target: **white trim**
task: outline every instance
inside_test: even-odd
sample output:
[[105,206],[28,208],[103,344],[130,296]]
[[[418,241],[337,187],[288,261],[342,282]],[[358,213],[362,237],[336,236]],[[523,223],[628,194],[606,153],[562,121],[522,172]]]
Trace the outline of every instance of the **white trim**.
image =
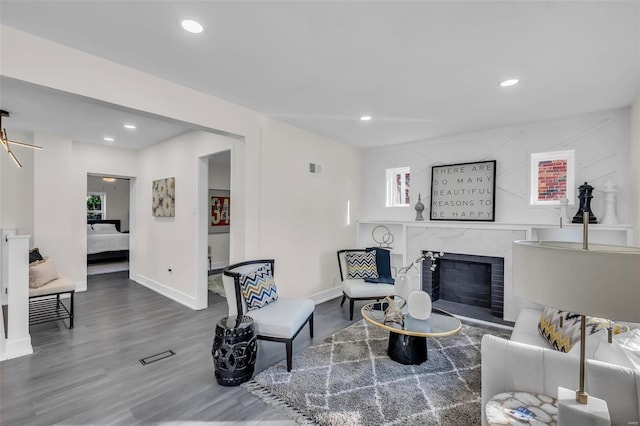
[[32,348],[30,335],[21,339],[7,339],[4,348],[4,353],[0,354],[0,361],[2,361],[19,357],[33,354],[33,348]]
[[183,305],[195,310],[197,309],[196,298],[157,282],[147,277],[138,274],[134,280],[136,282],[158,293]]
[[460,319],[460,320],[483,325],[502,329],[513,331],[513,326],[511,326],[495,323],[482,320],[463,316],[459,315],[455,315],[456,318]]
[[335,287],[330,289],[319,292],[308,296],[308,298],[313,300],[316,305],[339,297],[343,294],[341,287]]

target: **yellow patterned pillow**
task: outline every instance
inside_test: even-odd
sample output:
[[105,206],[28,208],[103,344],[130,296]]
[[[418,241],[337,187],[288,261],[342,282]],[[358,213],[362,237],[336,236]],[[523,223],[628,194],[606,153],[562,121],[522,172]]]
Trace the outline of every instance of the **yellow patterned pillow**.
[[[545,307],[539,321],[538,328],[541,334],[549,343],[555,349],[564,352],[568,352],[576,343],[580,341],[580,315],[547,307]],[[606,319],[586,316],[586,335],[588,336],[604,329],[611,327],[614,334],[624,333],[629,330],[628,326],[623,324],[619,324]]]

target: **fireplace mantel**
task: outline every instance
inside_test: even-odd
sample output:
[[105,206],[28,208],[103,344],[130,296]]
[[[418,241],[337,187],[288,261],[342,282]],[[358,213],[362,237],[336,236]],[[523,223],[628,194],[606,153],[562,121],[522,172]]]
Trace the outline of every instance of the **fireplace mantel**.
[[[582,225],[576,224],[565,225],[561,229],[550,225],[465,222],[434,222],[358,221],[358,245],[362,247],[377,245],[371,235],[373,228],[379,225],[385,225],[395,237],[391,246],[393,266],[400,267],[409,263],[419,256],[422,250],[439,250],[452,253],[500,257],[504,258],[504,319],[514,322],[521,307],[532,306],[532,303],[514,294],[512,276],[512,243],[516,240],[537,240],[582,241]],[[589,225],[589,240],[594,243],[621,245],[632,245],[632,225],[601,225]]]

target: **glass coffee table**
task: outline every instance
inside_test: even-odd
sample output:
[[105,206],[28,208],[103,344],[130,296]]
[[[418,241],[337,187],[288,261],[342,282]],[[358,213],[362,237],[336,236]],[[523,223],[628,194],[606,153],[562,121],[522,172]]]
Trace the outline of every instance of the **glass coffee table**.
[[[408,314],[405,306],[395,315],[388,313],[389,302],[375,302],[364,305],[361,310],[361,314],[366,321],[379,328],[389,331],[389,338],[387,354],[393,360],[404,365],[415,365],[423,363],[428,359],[427,348],[427,337],[441,337],[456,334],[461,330],[462,324],[459,319],[445,311],[433,307],[431,315],[427,320],[415,319]],[[403,305],[405,301],[396,296],[394,301],[399,305]]]

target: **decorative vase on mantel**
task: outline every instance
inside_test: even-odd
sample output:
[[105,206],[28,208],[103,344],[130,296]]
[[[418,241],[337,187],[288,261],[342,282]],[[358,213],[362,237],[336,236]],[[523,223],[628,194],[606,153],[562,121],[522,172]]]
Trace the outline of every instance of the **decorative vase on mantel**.
[[415,206],[416,214],[416,221],[422,221],[424,220],[422,212],[424,211],[425,207],[423,203],[421,201],[421,195],[419,192],[419,197],[418,201]]

